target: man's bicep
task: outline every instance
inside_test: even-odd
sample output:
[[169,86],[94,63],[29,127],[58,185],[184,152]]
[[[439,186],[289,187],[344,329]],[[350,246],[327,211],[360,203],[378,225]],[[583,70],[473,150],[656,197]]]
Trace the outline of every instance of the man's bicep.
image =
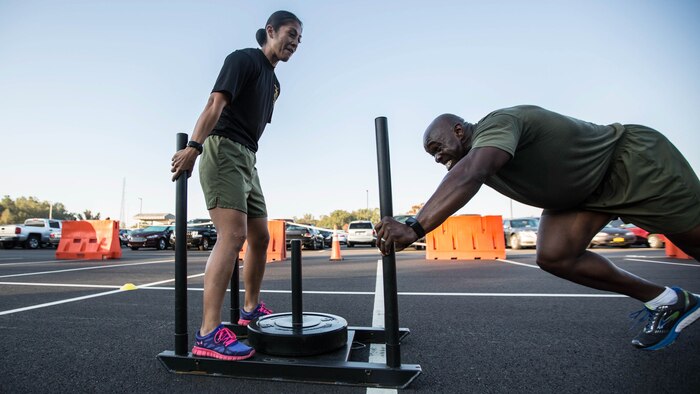
[[495,174],[512,159],[512,155],[508,152],[502,149],[494,147],[483,147],[479,148],[475,148],[470,151],[467,157],[471,168],[485,179]]
[[480,122],[472,144],[472,148],[482,148],[489,147],[498,148],[509,153],[511,157],[515,156],[516,151],[521,134],[521,127],[518,122],[518,119],[508,115],[493,115]]

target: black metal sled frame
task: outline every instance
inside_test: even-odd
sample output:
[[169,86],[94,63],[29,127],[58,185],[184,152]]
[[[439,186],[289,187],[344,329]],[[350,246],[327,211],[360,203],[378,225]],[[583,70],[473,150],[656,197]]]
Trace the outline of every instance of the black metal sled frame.
[[[347,385],[388,388],[406,388],[422,371],[419,364],[400,364],[400,341],[410,334],[409,329],[398,327],[398,311],[395,252],[382,256],[383,264],[385,315],[385,328],[369,327],[348,327],[348,340],[345,346],[333,352],[316,356],[300,357],[286,357],[272,356],[259,353],[248,359],[239,361],[229,361],[193,356],[188,349],[187,306],[187,261],[186,236],[177,236],[175,247],[175,351],[166,350],[157,356],[166,369],[174,373],[292,382]],[[387,122],[386,117],[375,118],[380,196],[380,217],[393,216]],[[187,211],[187,174],[183,174],[176,182],[176,234],[185,234]],[[226,324],[239,336],[244,338],[247,333],[245,328],[232,323],[239,321],[239,269],[236,261],[231,280],[231,323]],[[351,361],[354,349],[382,343],[386,345],[386,364],[357,361]],[[187,142],[187,133],[177,133],[177,150],[184,149]]]

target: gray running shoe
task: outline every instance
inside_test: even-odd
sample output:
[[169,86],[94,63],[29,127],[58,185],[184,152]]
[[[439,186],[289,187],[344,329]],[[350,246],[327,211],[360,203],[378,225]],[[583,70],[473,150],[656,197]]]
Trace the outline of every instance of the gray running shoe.
[[632,345],[638,348],[646,350],[659,350],[672,344],[683,329],[695,321],[700,317],[700,298],[699,296],[676,287],[671,288],[676,292],[678,300],[675,304],[661,306],[653,310],[645,308],[629,316],[635,318],[641,317],[640,321],[647,320],[645,327],[640,332],[632,341]]

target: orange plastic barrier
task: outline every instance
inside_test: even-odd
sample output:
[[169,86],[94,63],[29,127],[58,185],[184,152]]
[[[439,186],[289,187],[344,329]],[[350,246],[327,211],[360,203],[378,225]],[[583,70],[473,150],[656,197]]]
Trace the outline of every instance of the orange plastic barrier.
[[452,260],[463,259],[467,260],[480,259],[505,259],[506,255],[502,220],[501,216],[462,215],[448,218],[443,224],[426,235],[426,259],[441,260]]
[[61,239],[55,254],[56,259],[116,259],[121,258],[122,254],[119,236],[119,222],[111,220],[87,220],[85,221],[64,221],[62,225],[62,232]]
[[666,237],[665,244],[665,248],[666,256],[678,259],[687,259],[691,260],[694,258],[688,255],[675,245]]
[[[286,260],[286,252],[285,221],[277,220],[268,220],[268,228],[270,239],[267,251],[267,258],[266,262],[282,261]],[[247,248],[247,240],[239,254],[239,260],[243,262]]]

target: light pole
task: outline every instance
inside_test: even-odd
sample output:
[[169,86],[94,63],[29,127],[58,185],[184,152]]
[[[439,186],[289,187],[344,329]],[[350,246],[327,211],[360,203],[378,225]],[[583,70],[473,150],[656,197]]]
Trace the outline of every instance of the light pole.
[[369,211],[368,194],[368,189],[366,189],[366,208],[368,216],[368,220],[371,220],[371,215]]
[[[143,214],[142,213],[142,204],[143,200],[142,197],[138,197],[139,201],[140,199],[140,204],[139,215]],[[142,221],[142,218],[139,217],[139,219],[137,223],[137,228],[140,228],[140,225]]]
[[513,199],[510,199],[510,217],[512,220],[513,216]]

